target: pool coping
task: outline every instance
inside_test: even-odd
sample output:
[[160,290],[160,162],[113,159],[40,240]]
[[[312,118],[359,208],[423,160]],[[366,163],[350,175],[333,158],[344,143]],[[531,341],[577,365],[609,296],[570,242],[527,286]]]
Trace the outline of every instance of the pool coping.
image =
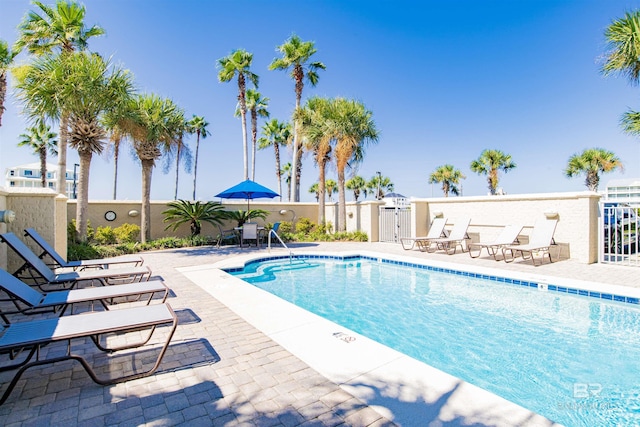
[[[180,272],[262,332],[330,380],[364,402],[385,417],[401,425],[424,425],[425,419],[463,424],[504,425],[558,425],[540,415],[487,391],[412,358],[294,305],[228,274],[223,270],[243,267],[247,263],[273,258],[289,257],[283,250],[268,255],[260,254],[242,255],[211,264],[190,267],[178,268]],[[421,261],[400,256],[370,251],[333,251],[329,254],[325,252],[297,251],[295,255],[315,258],[342,257],[361,257],[417,265],[428,265],[436,269],[443,268],[463,272],[472,270],[460,265],[429,260]],[[515,273],[510,275],[521,281],[546,283],[542,275]],[[505,277],[504,271],[479,267],[473,269],[478,273]]]

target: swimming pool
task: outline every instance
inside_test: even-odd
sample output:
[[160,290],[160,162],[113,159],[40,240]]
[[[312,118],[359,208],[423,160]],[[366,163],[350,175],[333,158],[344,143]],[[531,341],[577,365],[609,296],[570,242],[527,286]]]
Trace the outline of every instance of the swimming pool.
[[[633,425],[639,422],[638,389],[634,377],[638,370],[640,350],[640,317],[635,299],[601,293],[600,299],[574,296],[585,291],[547,284],[547,291],[539,291],[537,283],[505,279],[500,277],[477,278],[468,273],[452,271],[435,271],[405,263],[395,265],[364,257],[353,257],[342,260],[325,257],[290,264],[288,259],[248,264],[244,272],[230,271],[235,275],[306,309],[431,365],[506,398],[556,421],[569,425]],[[615,302],[621,298],[632,304]]]

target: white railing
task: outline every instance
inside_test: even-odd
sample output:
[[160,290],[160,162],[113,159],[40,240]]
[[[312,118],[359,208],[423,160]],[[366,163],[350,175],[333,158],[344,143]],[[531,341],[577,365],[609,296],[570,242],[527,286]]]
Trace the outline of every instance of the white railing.
[[292,261],[293,253],[291,249],[287,246],[277,233],[277,232],[272,229],[268,231],[268,251],[270,254],[271,250],[271,236],[274,235],[283,246],[284,248],[288,249],[290,262]]
[[602,202],[599,205],[599,262],[621,265],[640,266],[640,236],[638,232],[640,225],[640,218],[636,209],[622,203]]

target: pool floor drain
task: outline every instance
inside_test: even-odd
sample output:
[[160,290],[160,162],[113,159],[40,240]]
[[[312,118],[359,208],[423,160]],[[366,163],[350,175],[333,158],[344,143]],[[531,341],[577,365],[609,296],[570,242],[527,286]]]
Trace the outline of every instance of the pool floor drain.
[[348,343],[352,342],[356,340],[356,337],[351,336],[346,334],[342,332],[337,332],[332,335],[336,338]]

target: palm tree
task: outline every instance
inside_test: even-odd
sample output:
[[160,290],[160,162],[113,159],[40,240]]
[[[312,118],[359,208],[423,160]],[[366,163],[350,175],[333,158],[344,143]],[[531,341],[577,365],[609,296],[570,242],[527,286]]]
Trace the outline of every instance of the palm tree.
[[317,202],[319,202],[319,184],[317,183],[315,183],[311,185],[308,191],[309,193],[314,194],[314,198],[315,197]]
[[318,167],[319,171],[318,194],[318,224],[325,225],[325,202],[326,180],[325,176],[326,166],[331,160],[332,127],[333,122],[332,111],[332,101],[325,98],[313,97],[308,99],[303,108],[297,110],[295,118],[299,126],[299,133],[302,138],[307,149],[314,153],[314,160]]
[[332,179],[327,179],[325,183],[325,192],[328,198],[328,202],[332,202],[332,197],[338,190],[338,185],[336,181]]
[[174,200],[177,200],[179,179],[179,168],[181,161],[185,164],[185,169],[187,173],[191,173],[191,160],[192,158],[190,148],[184,144],[183,138],[186,131],[186,127],[187,123],[185,121],[185,126],[174,142],[165,148],[165,154],[168,154],[167,160],[175,154],[175,175],[174,196]]
[[353,191],[354,199],[357,202],[361,193],[363,194],[366,199],[368,193],[367,188],[367,183],[363,177],[357,175],[346,181],[345,188],[351,191]]
[[384,197],[387,192],[394,192],[394,185],[390,179],[379,174],[375,174],[367,183],[367,187],[371,193],[375,194],[376,200],[380,200]]
[[202,116],[198,116],[194,115],[191,120],[187,123],[187,131],[192,134],[195,133],[197,137],[195,153],[194,166],[193,194],[193,200],[196,201],[196,193],[197,171],[198,158],[200,138],[201,137],[204,139],[211,134],[206,129],[209,124]]
[[601,148],[585,149],[582,153],[573,155],[569,159],[567,167],[564,172],[566,176],[570,178],[580,174],[586,174],[585,184],[590,191],[597,191],[600,179],[600,174],[611,172],[617,169],[623,169],[622,162],[614,153]]
[[224,207],[218,202],[203,202],[197,201],[193,202],[182,200],[167,203],[169,208],[161,213],[165,216],[162,222],[171,222],[165,227],[165,231],[170,228],[174,231],[181,225],[186,223],[190,224],[191,238],[200,235],[203,221],[213,225],[221,225],[227,217],[226,211],[224,211]]
[[471,170],[479,174],[487,175],[488,187],[491,195],[495,195],[499,180],[498,175],[499,171],[507,172],[517,166],[512,160],[511,155],[508,155],[499,150],[494,150],[486,149],[481,153],[480,157],[471,163]]
[[449,192],[457,196],[461,193],[458,187],[460,180],[466,178],[459,169],[455,169],[454,165],[446,164],[436,168],[436,170],[429,176],[429,183],[441,183],[443,192],[445,197],[448,197]]
[[37,119],[43,117],[58,118],[58,114],[65,114],[68,118],[70,126],[69,145],[78,151],[80,166],[78,184],[76,222],[79,241],[85,241],[87,236],[89,175],[91,159],[94,153],[100,154],[104,147],[105,132],[99,121],[100,116],[127,98],[133,87],[131,75],[125,70],[111,66],[98,55],[80,52],[56,56],[50,55],[39,57],[31,66],[27,66],[18,80],[19,97],[24,101],[25,111],[30,118]]
[[[608,43],[609,50],[606,55],[606,59],[603,65],[602,70],[605,76],[613,74],[621,74],[627,77],[631,84],[635,85],[640,82],[640,9],[632,12],[627,12],[623,18],[613,21],[609,27],[605,30],[605,37]],[[621,122],[625,132],[635,135],[640,135],[640,113],[629,110],[623,114]]]
[[[98,26],[86,27],[84,23],[85,13],[85,7],[75,2],[63,0],[57,0],[55,9],[35,0],[33,2],[40,10],[41,15],[34,11],[30,11],[18,27],[20,35],[14,50],[19,53],[24,47],[31,53],[37,55],[43,55],[59,50],[63,53],[70,53],[76,50],[86,50],[89,38],[104,34],[104,30]],[[60,127],[58,145],[58,169],[56,191],[61,194],[66,193],[66,150],[68,142],[69,116],[64,112],[59,113]]]
[[339,207],[338,214],[338,231],[346,231],[345,168],[355,155],[360,159],[364,156],[364,144],[378,142],[378,133],[370,111],[359,101],[338,98],[333,101],[332,124],[332,134],[337,143],[334,152],[338,178]]
[[7,90],[7,72],[16,55],[16,52],[9,49],[8,44],[4,40],[0,40],[0,127],[2,124],[2,116],[5,109],[4,104],[5,99]]
[[244,180],[248,179],[248,150],[247,137],[246,114],[247,110],[246,99],[246,80],[249,79],[257,88],[259,79],[256,74],[250,71],[253,54],[241,49],[234,51],[229,55],[218,60],[218,66],[221,68],[218,74],[218,78],[220,82],[230,82],[237,74],[238,94],[238,103],[240,108],[243,138],[244,174]]
[[287,199],[290,203],[291,199],[291,182],[292,170],[292,166],[291,162],[287,162],[283,167],[281,171],[281,175],[284,175],[285,179],[285,183],[287,184],[287,195],[288,193]]
[[113,200],[117,199],[118,168],[120,151],[122,143],[127,140],[126,127],[132,120],[130,108],[131,103],[130,96],[134,95],[130,93],[126,98],[121,100],[110,110],[103,115],[101,122],[106,131],[113,148],[114,171],[113,188]]
[[258,149],[260,150],[268,148],[272,146],[274,150],[276,166],[276,176],[278,183],[278,194],[280,194],[280,201],[282,201],[282,189],[281,176],[282,172],[280,166],[280,146],[288,143],[291,137],[291,126],[289,123],[281,122],[276,119],[272,119],[263,125],[262,130],[262,136],[258,141]]
[[50,127],[41,120],[39,120],[36,125],[27,129],[28,133],[22,134],[19,136],[20,140],[18,146],[31,148],[35,154],[39,156],[40,163],[41,185],[44,189],[47,187],[46,179],[47,169],[47,153],[53,156],[57,156],[57,142],[55,139],[57,135],[56,133],[51,131]]
[[256,89],[248,89],[246,95],[246,104],[247,108],[250,112],[251,118],[252,149],[251,179],[255,181],[255,161],[257,141],[257,124],[258,116],[260,117],[269,118],[269,113],[267,110],[269,98],[263,97],[261,95]]
[[151,235],[150,200],[150,195],[152,172],[156,162],[162,155],[161,147],[175,143],[184,130],[184,112],[169,99],[163,99],[154,94],[149,95],[139,95],[133,99],[131,109],[135,116],[127,131],[133,141],[133,145],[142,167],[142,198],[141,221],[141,239],[143,243],[149,240]]
[[[291,76],[295,83],[295,91],[296,99],[295,110],[297,111],[300,107],[305,78],[313,87],[317,84],[319,77],[317,71],[326,69],[326,66],[321,62],[309,62],[311,56],[317,52],[314,42],[310,41],[303,42],[297,35],[294,34],[276,49],[282,54],[282,58],[275,58],[269,66],[269,70],[291,70]],[[292,185],[294,192],[294,201],[299,201],[300,196],[299,185],[301,170],[301,144],[299,140],[298,130],[298,123],[294,122],[293,161],[293,169],[295,172],[292,177]]]

